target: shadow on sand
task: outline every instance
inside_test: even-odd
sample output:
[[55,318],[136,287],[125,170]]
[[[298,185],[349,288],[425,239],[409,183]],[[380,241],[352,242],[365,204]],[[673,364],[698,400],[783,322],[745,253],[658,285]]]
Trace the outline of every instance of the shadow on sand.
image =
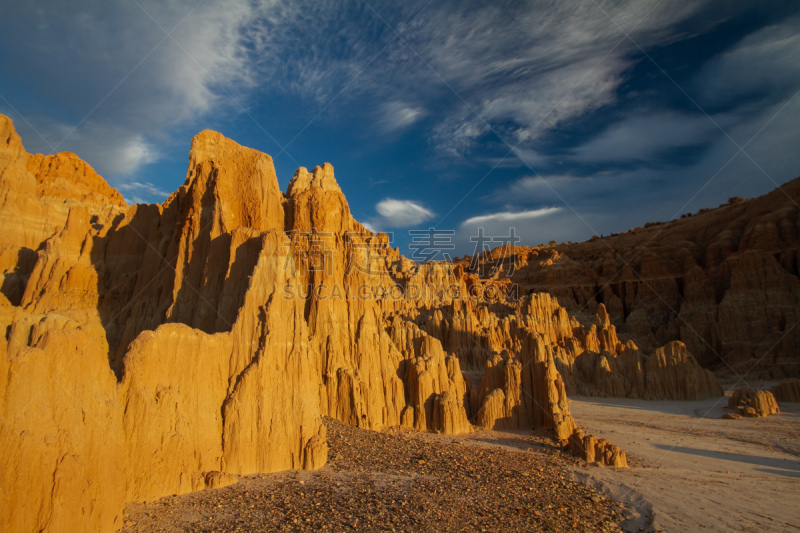
[[673,446],[662,444],[653,444],[656,448],[669,451],[688,454],[740,463],[747,463],[765,467],[767,469],[759,469],[757,470],[791,477],[800,477],[800,462],[786,459],[773,458],[708,450],[678,446]]

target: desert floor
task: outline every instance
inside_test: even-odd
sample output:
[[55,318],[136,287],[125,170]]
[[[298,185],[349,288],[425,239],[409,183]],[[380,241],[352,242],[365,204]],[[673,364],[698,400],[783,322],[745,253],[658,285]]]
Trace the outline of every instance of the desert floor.
[[571,409],[579,427],[608,439],[626,451],[633,466],[629,469],[611,469],[582,465],[575,468],[575,477],[605,491],[610,497],[628,504],[631,519],[623,524],[626,530],[688,531],[800,531],[800,404],[782,404],[781,414],[759,419],[724,420],[719,417],[726,412],[726,398],[689,402],[646,401],[621,399],[572,398]]

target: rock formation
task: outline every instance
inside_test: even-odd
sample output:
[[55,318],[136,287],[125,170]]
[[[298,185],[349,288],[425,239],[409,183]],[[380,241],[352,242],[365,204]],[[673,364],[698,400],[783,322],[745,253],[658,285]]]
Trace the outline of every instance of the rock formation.
[[[0,115],[0,273],[0,324],[7,333],[0,343],[0,445],[5,452],[0,465],[0,529],[11,531],[112,531],[120,527],[123,503],[228,484],[241,474],[322,467],[328,457],[323,415],[369,430],[398,425],[448,434],[471,431],[471,421],[492,428],[548,428],[562,444],[577,433],[557,361],[582,352],[584,345],[603,351],[615,342],[608,326],[583,333],[583,327],[548,295],[490,298],[491,286],[444,263],[415,264],[390,247],[386,234],[373,234],[353,219],[330,165],[296,171],[285,195],[280,191],[271,158],[208,130],[194,137],[185,183],[161,205],[126,205],[122,197],[73,154],[27,155],[9,119]],[[620,453],[605,443],[595,445],[595,459],[620,466]],[[461,369],[488,368],[475,387]]]
[[770,391],[757,390],[750,388],[742,388],[734,391],[728,400],[728,408],[736,409],[741,416],[755,418],[778,414],[780,411],[777,402]]
[[[324,464],[327,455],[312,356],[306,348],[308,330],[302,307],[275,295],[291,276],[282,266],[285,255],[282,200],[269,158],[207,131],[195,138],[187,181],[163,206],[128,206],[84,163],[62,164],[75,156],[60,154],[44,165],[42,157],[26,155],[10,122],[4,118],[2,187],[9,192],[1,209],[4,257],[18,256],[21,262],[6,267],[1,316],[6,333],[0,391],[3,401],[0,440],[9,453],[2,465],[2,530],[109,531],[119,528],[123,501],[147,499],[219,484],[222,477],[210,473],[241,474],[291,468],[315,468]],[[36,184],[52,184],[56,178],[72,185],[37,189]],[[237,171],[247,171],[251,184],[240,186]],[[41,213],[47,223],[31,224],[31,213]]]
[[800,403],[800,379],[791,379],[782,381],[778,384],[770,388],[770,391],[778,402],[795,403]]
[[603,439],[598,439],[593,435],[584,435],[582,430],[577,430],[569,437],[567,446],[572,452],[585,460],[589,463],[596,463],[600,465],[619,467],[627,467],[627,458],[625,452],[618,447]]

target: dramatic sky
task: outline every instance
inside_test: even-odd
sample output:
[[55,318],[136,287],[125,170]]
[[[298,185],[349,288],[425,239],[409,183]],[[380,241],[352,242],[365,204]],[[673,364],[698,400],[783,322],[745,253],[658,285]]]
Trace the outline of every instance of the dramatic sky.
[[0,111],[12,118],[29,152],[75,151],[132,202],[161,202],[184,181],[191,136],[205,128],[215,129],[242,144],[272,154],[283,190],[297,167],[331,162],[356,218],[373,228],[394,233],[395,242],[408,254],[409,231],[434,228],[457,246],[452,255],[473,252],[469,235],[507,236],[512,226],[523,244],[584,240],[724,203],[730,196],[760,196],[800,173],[800,1],[681,0],[480,2],[425,0],[419,2],[337,1],[139,0],[27,1],[0,4]]

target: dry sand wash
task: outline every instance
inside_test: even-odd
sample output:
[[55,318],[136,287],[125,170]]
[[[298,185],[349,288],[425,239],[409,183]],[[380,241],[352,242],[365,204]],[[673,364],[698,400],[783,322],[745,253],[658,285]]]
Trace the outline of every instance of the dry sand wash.
[[632,519],[624,525],[634,531],[640,526],[661,531],[800,531],[800,403],[781,404],[781,414],[756,419],[724,420],[719,418],[726,411],[724,398],[693,402],[650,402],[626,399],[591,400],[582,398],[571,403],[576,419],[585,427],[609,436],[626,448],[638,463],[636,468],[616,471],[580,466],[575,469],[576,478],[603,487],[608,495],[632,506]]

